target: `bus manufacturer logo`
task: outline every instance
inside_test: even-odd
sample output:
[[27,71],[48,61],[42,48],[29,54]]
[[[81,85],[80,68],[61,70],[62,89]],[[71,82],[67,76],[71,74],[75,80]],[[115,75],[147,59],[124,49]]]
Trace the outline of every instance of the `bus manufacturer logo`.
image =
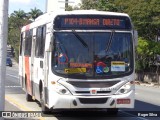
[[93,94],[97,94],[97,91],[93,89],[93,90],[90,91],[92,95]]

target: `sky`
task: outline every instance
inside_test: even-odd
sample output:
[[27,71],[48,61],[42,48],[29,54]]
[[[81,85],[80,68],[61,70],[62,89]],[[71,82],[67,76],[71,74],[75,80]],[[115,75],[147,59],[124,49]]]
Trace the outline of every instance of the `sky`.
[[18,11],[20,9],[21,10],[25,10],[23,11],[28,12],[35,7],[38,9],[39,9],[43,12],[45,12],[45,1],[47,0],[9,0],[9,14],[13,13],[14,11]]
[[[45,12],[46,8],[45,9],[46,5],[46,1],[48,0],[9,0],[9,14],[13,13],[14,11],[23,10],[25,11],[23,12],[29,12],[36,7],[36,8],[42,10],[40,11]],[[80,1],[81,0],[70,0],[68,1],[74,2],[73,6],[77,5]],[[65,1],[63,0],[52,0],[55,1]],[[61,2],[60,2],[60,4],[65,4]]]

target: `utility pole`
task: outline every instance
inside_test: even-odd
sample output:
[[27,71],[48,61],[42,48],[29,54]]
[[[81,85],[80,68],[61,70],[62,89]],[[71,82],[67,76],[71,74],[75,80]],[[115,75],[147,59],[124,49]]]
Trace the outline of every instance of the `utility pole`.
[[68,2],[70,1],[66,0],[65,1],[65,11],[67,11],[68,6]]
[[46,0],[45,5],[45,13],[47,13],[48,4],[48,0]]
[[4,111],[5,101],[5,84],[6,68],[6,57],[7,47],[8,31],[8,0],[0,0],[0,111]]

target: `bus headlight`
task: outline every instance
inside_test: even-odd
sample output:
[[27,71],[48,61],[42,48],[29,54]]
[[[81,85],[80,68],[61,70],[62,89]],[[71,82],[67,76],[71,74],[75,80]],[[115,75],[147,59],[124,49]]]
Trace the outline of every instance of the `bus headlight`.
[[67,95],[71,94],[69,91],[69,90],[59,83],[57,83],[56,86],[56,92],[62,95]]
[[130,82],[129,82],[122,86],[122,87],[115,93],[119,95],[121,94],[125,94],[129,92],[134,89],[134,84],[133,86],[134,82],[132,81]]

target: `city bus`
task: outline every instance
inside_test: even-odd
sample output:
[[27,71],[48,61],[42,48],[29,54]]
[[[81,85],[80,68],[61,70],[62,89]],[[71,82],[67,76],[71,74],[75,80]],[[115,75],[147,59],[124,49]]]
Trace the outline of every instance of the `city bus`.
[[78,110],[83,109],[104,109],[114,114],[117,114],[119,108],[133,108],[134,106],[135,87],[134,83],[135,67],[135,47],[137,39],[137,33],[134,28],[130,18],[127,14],[92,10],[77,10],[73,11],[53,12],[46,13],[38,18],[32,23],[23,27],[21,30],[21,34],[19,58],[19,76],[22,87],[26,93],[26,100],[31,101],[36,99],[40,102],[42,110],[45,114],[51,110],[63,110],[74,109]]

